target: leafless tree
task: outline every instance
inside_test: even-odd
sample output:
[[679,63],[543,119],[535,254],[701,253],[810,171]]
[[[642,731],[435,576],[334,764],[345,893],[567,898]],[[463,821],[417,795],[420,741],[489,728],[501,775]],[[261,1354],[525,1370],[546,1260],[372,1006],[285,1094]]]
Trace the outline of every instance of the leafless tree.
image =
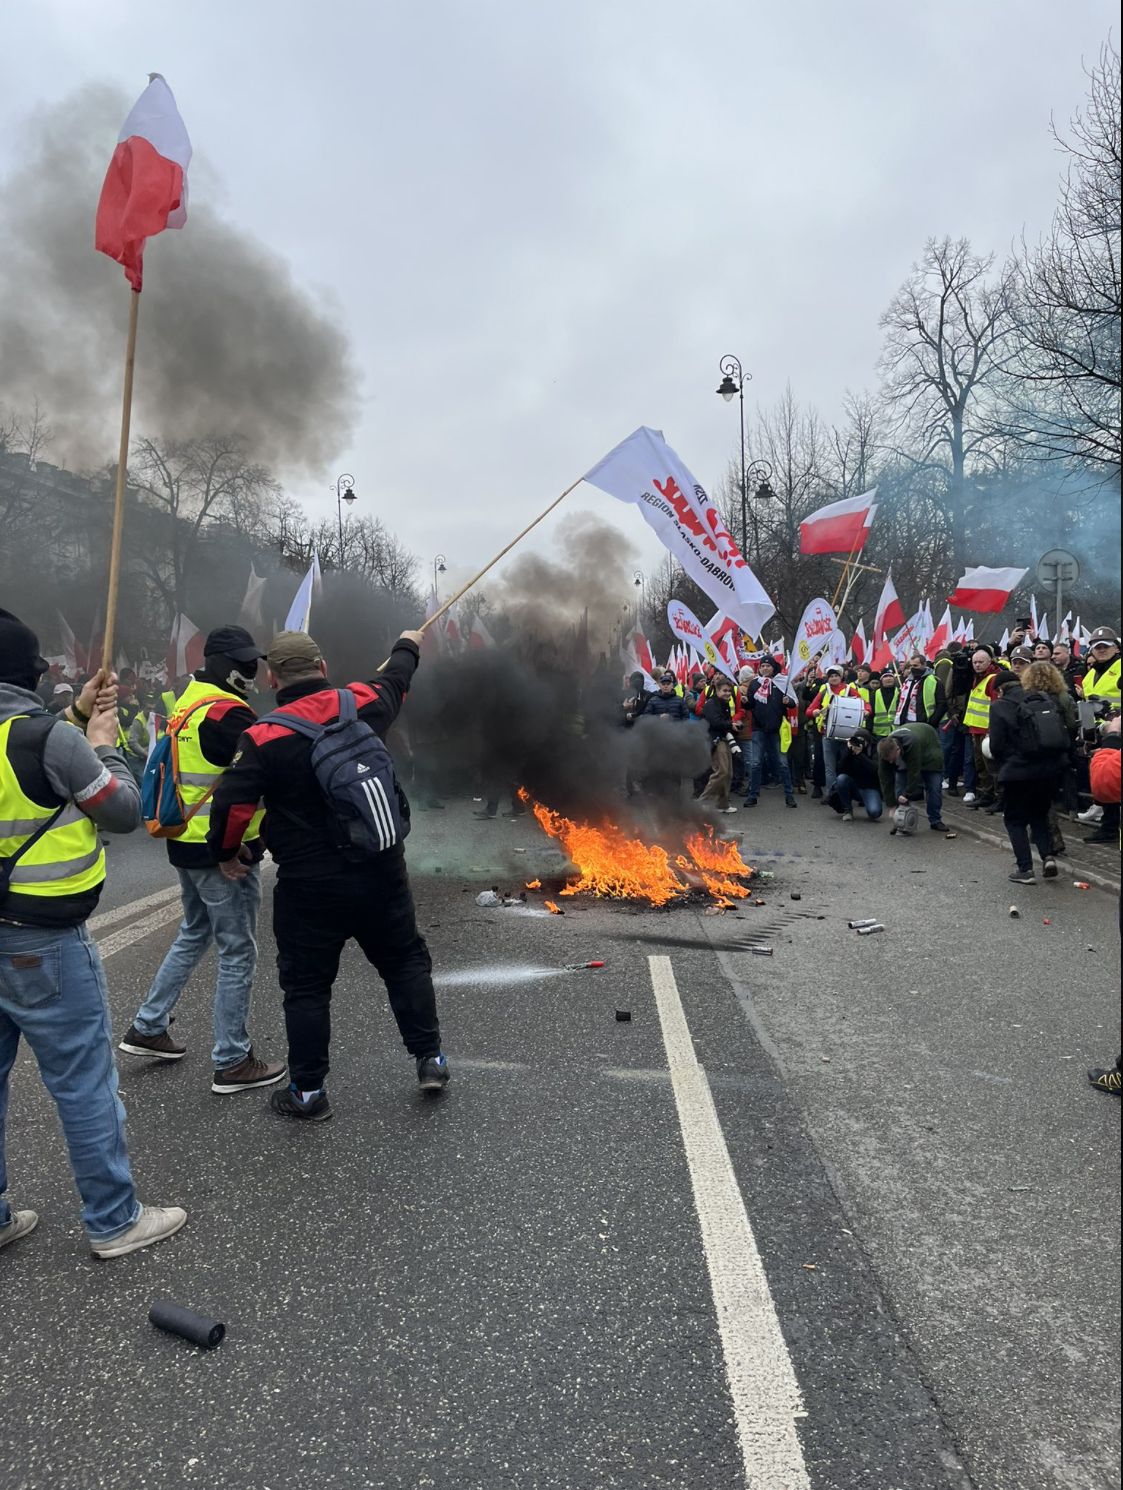
[[1120,153],[1120,56],[1108,42],[1090,70],[1087,107],[1073,118],[1067,137],[1053,127],[1054,138],[1068,159],[1059,202],[1049,232],[1032,248],[1023,243],[1013,268],[1018,340],[1007,386],[1007,416],[1011,430],[1048,459],[1078,460],[1088,467],[1118,473],[1120,462]]
[[880,365],[890,426],[889,438],[894,454],[921,468],[931,467],[945,474],[943,506],[947,517],[948,537],[956,564],[966,562],[967,542],[966,506],[968,475],[987,466],[988,447],[995,441],[994,388],[1010,357],[1009,343],[1013,324],[1013,285],[1009,268],[992,275],[994,257],[975,255],[966,239],[929,239],[922,258],[880,319],[885,337]]
[[184,610],[189,579],[198,556],[201,535],[209,524],[222,523],[234,533],[247,535],[255,530],[268,506],[278,500],[280,490],[268,469],[248,459],[245,443],[239,436],[213,436],[180,442],[143,438],[135,444],[129,475],[131,489],[168,519],[166,542],[143,551],[144,568],[172,612]]

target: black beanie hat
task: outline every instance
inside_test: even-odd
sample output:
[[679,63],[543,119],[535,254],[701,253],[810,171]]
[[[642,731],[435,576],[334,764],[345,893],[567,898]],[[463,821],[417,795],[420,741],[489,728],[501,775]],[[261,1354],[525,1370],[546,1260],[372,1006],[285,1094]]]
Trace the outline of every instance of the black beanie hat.
[[0,609],[0,680],[33,691],[40,677],[48,670],[48,663],[40,654],[38,637],[13,614]]

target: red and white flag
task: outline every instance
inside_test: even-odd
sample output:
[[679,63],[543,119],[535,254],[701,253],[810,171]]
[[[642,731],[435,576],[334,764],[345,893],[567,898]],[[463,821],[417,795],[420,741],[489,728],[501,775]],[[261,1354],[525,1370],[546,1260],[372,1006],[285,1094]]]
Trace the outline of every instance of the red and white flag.
[[800,553],[807,555],[859,552],[864,546],[877,509],[875,488],[866,493],[830,504],[809,515],[800,525]]
[[150,82],[126,118],[104,180],[96,212],[95,247],[122,265],[134,292],[142,289],[143,257],[146,240],[168,227],[181,228],[186,221],[187,170],[192,154],[191,144],[171,91],[161,74],[150,74]]
[[1009,628],[1005,628],[999,642],[999,651],[1004,654],[1010,642],[1010,637]]
[[468,635],[468,646],[470,650],[484,650],[492,648],[496,645],[494,640],[478,613],[474,617]]
[[860,665],[865,662],[868,650],[868,645],[864,630],[864,623],[860,618],[851,639],[851,651],[854,663]]
[[1028,629],[1028,636],[1033,639],[1036,639],[1039,631],[1039,625],[1035,594],[1031,593],[1030,600],[1030,625]]
[[952,640],[953,631],[950,607],[946,607],[939,623],[935,628],[932,636],[925,650],[929,660],[934,660],[938,652]]
[[948,598],[949,603],[961,609],[984,613],[997,613],[1003,610],[1011,594],[1019,585],[1027,572],[1025,568],[1000,568],[974,567],[968,569],[958,582],[954,591]]
[[890,569],[887,573],[877,608],[874,625],[874,643],[876,648],[885,638],[886,634],[891,627],[903,626],[905,620],[905,615],[897,594]]
[[202,667],[204,659],[203,649],[205,637],[188,617],[177,612],[171,631],[165,665],[167,683],[171,685],[179,678],[192,673]]
[[76,677],[83,667],[83,663],[80,659],[80,648],[73,632],[60,610],[56,612],[59,622],[64,658],[64,670],[70,678]]

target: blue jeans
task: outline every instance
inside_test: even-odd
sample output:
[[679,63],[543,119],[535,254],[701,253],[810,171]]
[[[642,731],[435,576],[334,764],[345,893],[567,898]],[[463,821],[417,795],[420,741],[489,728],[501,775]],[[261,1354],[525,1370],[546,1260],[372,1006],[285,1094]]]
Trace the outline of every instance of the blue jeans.
[[835,788],[844,813],[851,812],[855,796],[860,799],[868,817],[872,821],[878,820],[884,811],[880,788],[859,787],[846,773],[840,773],[836,779]]
[[824,795],[829,795],[835,786],[840,766],[844,764],[848,753],[848,746],[845,740],[828,738],[824,735],[822,739],[825,784]]
[[780,750],[779,732],[771,733],[755,730],[750,740],[750,766],[748,799],[754,800],[758,799],[761,784],[762,764],[766,758],[783,787],[786,799],[791,799],[795,793],[787,760]]
[[132,1023],[139,1033],[150,1037],[166,1031],[172,1013],[191,975],[213,940],[218,953],[218,973],[214,1003],[212,1060],[217,1071],[239,1064],[251,1048],[247,1027],[257,955],[256,922],[261,900],[260,865],[254,865],[242,881],[228,881],[217,866],[199,869],[178,868],[184,915],[177,936],[159,967],[147,997]]
[[[927,814],[930,825],[934,826],[942,822],[942,779],[940,771],[923,770],[921,774],[924,790]],[[898,768],[896,775],[896,788],[898,796],[906,795],[907,789],[907,770]]]
[[10,1076],[21,1034],[34,1054],[43,1080],[58,1110],[76,1183],[82,1199],[81,1218],[91,1241],[106,1241],[127,1230],[140,1215],[126,1148],[124,1108],[119,1097],[105,979],[98,953],[84,926],[57,930],[0,924],[0,1226],[11,1220],[3,1142]]

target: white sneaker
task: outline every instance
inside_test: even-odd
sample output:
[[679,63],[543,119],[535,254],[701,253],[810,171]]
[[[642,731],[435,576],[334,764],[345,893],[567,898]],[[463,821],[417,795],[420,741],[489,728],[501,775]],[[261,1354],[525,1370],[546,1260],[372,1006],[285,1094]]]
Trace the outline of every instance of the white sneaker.
[[949,779],[942,779],[942,789],[946,791],[950,789],[950,783]]
[[723,809],[717,809],[724,814],[734,814],[739,810],[735,807],[731,805]]
[[844,823],[849,823],[853,822],[853,815],[848,812],[841,814],[840,821]]
[[127,1230],[111,1240],[100,1243],[91,1243],[91,1250],[94,1256],[101,1258],[114,1258],[128,1254],[171,1236],[183,1226],[187,1218],[186,1212],[178,1207],[163,1207],[143,1206],[139,1217]]
[[966,792],[962,800],[966,804],[973,804],[977,799],[977,795],[973,792]]
[[10,1221],[0,1228],[0,1249],[34,1230],[38,1222],[38,1214],[31,1210],[12,1211]]
[[1090,808],[1083,812],[1076,814],[1077,820],[1083,823],[1091,825],[1097,824],[1102,821],[1103,813],[1103,809],[1101,805],[1097,804],[1093,804]]

